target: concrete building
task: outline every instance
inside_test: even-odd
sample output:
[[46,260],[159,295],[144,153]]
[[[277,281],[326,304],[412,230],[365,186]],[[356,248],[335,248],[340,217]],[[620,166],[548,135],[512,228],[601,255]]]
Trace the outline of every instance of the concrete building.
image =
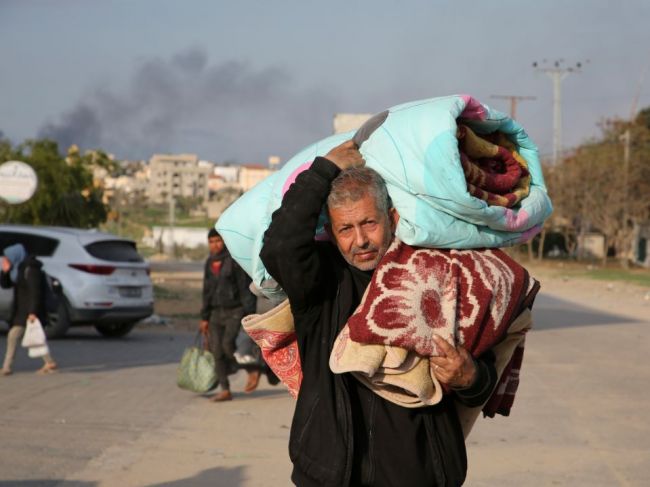
[[123,175],[116,177],[106,177],[104,180],[104,196],[111,200],[117,193],[128,196],[137,195],[146,195],[149,187],[149,170],[147,168],[136,172],[131,175]]
[[605,237],[603,234],[596,232],[586,232],[582,234],[577,235],[577,254],[580,259],[604,259],[606,255],[607,251]]
[[361,113],[338,113],[334,115],[333,124],[333,129],[335,134],[356,130],[362,126],[367,120],[373,116],[373,114]]
[[238,183],[240,167],[239,165],[229,165],[227,166],[215,165],[213,171],[214,175],[220,177],[223,181],[225,183],[234,185]]
[[150,180],[147,193],[148,199],[155,203],[167,203],[171,196],[180,197],[200,198],[205,201],[208,197],[208,177],[213,171],[212,166],[207,164],[199,164],[198,156],[194,154],[179,154],[175,155],[159,154],[154,154],[149,162]]
[[259,164],[249,164],[240,166],[238,185],[243,192],[247,191],[274,172],[274,170],[266,166]]

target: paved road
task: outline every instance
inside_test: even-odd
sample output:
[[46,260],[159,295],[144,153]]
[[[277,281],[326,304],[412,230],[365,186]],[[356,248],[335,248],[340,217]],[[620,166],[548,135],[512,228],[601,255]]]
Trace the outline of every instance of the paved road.
[[[166,331],[135,331],[124,339],[108,340],[99,336],[92,328],[71,331],[64,339],[51,342],[51,350],[62,368],[60,373],[40,377],[33,373],[41,364],[28,358],[20,349],[13,376],[0,378],[0,479],[10,482],[2,485],[54,486],[57,480],[81,468],[108,447],[135,439],[142,434],[156,428],[178,411],[193,398],[174,387],[174,368],[184,347],[192,341],[192,335]],[[17,480],[44,480],[20,485]],[[3,335],[0,346],[4,352],[5,339]]]
[[[25,372],[0,380],[0,487],[118,487],[210,487],[288,486],[289,466],[286,450],[293,401],[279,389],[263,384],[259,391],[226,404],[211,404],[203,398],[179,390],[173,385],[176,361],[193,336],[168,330],[142,329],[123,340],[105,340],[89,329],[53,343],[53,349],[65,369],[55,375],[42,378],[31,373],[39,365],[22,357],[16,368]],[[646,366],[650,340],[649,306],[641,306],[633,313],[625,306],[615,309],[590,295],[573,302],[564,300],[559,286],[548,286],[536,304],[536,328],[528,336],[521,384],[511,417],[481,420],[468,440],[469,486],[650,486],[650,387],[650,367]],[[244,377],[239,375],[232,388],[242,389]]]
[[199,273],[203,271],[204,261],[183,262],[177,261],[150,261],[150,268],[152,273]]

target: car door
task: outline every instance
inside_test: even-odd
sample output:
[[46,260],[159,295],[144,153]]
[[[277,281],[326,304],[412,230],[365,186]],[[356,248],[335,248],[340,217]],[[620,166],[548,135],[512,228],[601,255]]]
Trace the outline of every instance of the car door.
[[[10,231],[0,230],[0,251],[11,245],[18,243],[22,244],[25,248],[28,254],[34,255],[38,258],[51,256],[54,252],[58,245],[58,241],[56,239],[40,235],[12,230]],[[10,318],[13,304],[13,288],[7,289],[0,288],[0,321],[8,322]],[[47,273],[47,269],[42,269]]]

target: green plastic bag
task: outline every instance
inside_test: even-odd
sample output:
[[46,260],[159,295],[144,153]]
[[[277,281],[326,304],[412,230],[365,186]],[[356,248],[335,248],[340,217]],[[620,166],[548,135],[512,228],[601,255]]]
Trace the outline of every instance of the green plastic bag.
[[205,393],[214,387],[217,381],[217,375],[215,369],[215,360],[213,355],[210,351],[206,350],[199,333],[194,346],[186,348],[184,352],[177,370],[177,383],[178,387],[197,393]]

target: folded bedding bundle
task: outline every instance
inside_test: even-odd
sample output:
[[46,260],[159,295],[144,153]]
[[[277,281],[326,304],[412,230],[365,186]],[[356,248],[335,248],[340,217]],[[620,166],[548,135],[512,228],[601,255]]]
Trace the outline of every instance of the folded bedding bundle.
[[[522,268],[500,251],[473,251],[468,249],[502,247],[527,241],[539,230],[552,211],[535,145],[517,122],[464,94],[418,101],[396,106],[371,118],[357,131],[331,136],[308,147],[289,160],[284,167],[238,199],[215,224],[231,252],[265,295],[279,302],[282,294],[266,271],[259,257],[264,233],[285,192],[301,172],[309,168],[313,160],[344,141],[354,139],[368,166],[376,170],[384,177],[391,198],[400,215],[395,242],[380,264],[357,312],[338,338],[329,364],[334,372],[352,372],[378,394],[404,407],[419,407],[439,402],[443,391],[429,369],[428,356],[435,355],[431,340],[422,330],[441,332],[450,342],[463,344],[476,356],[491,348],[497,355],[498,386],[484,408],[485,415],[508,414],[517,388],[525,334],[531,324],[529,309],[538,287]],[[259,345],[266,360],[295,397],[302,378],[293,322],[287,300],[268,314],[248,317],[243,322],[244,328]],[[426,318],[441,325],[433,327],[428,322],[414,330],[411,310],[422,309],[419,304],[406,305],[399,300],[419,295],[412,289],[386,288],[391,296],[374,296],[371,291],[383,268],[398,265],[401,258],[416,255],[433,263],[431,275],[413,278],[426,281],[427,301],[432,307]],[[385,298],[391,306],[379,322],[404,311],[405,327],[399,336],[378,337],[372,334],[381,328],[366,326]],[[478,411],[460,417],[467,433]],[[315,237],[323,239],[326,216],[323,211]],[[447,304],[443,301],[465,285],[472,285]],[[458,310],[468,311],[476,320],[471,323]],[[448,267],[449,272],[441,272],[438,266]],[[440,291],[431,298],[430,290]]]
[[[386,181],[389,194],[400,216],[395,236],[407,244],[420,247],[465,249],[486,247],[497,248],[525,242],[537,233],[552,210],[541,169],[537,148],[520,125],[504,114],[494,110],[467,95],[456,95],[416,101],[393,107],[373,117],[357,131],[330,136],[306,148],[287,161],[283,167],[242,196],[225,211],[215,225],[234,257],[267,296],[275,296],[280,290],[266,284],[271,279],[259,257],[265,231],[270,223],[271,215],[280,205],[284,194],[300,172],[309,168],[313,160],[346,140],[354,139],[368,166],[378,171]],[[323,238],[326,215],[322,212],[317,238]]]
[[[524,350],[525,336],[532,325],[530,313],[539,285],[526,270],[500,250],[446,250],[415,248],[395,240],[378,266],[359,306],[336,339],[330,357],[330,369],[335,373],[351,373],[377,395],[402,407],[415,408],[437,404],[448,389],[441,384],[432,372],[428,358],[439,354],[433,338],[434,334],[440,335],[451,343],[463,345],[475,358],[490,350],[494,353],[498,381],[487,402],[476,408],[467,408],[458,403],[459,418],[466,437],[480,413],[490,417],[509,414],[517,391]],[[264,314],[247,316],[242,322],[244,329],[260,347],[265,360],[295,398],[299,394],[302,373],[293,320],[288,299],[281,304]]]
[[433,338],[437,334],[453,344],[464,346],[472,356],[477,357],[508,339],[511,345],[501,351],[497,359],[502,362],[498,385],[483,411],[485,415],[508,414],[518,386],[518,375],[523,357],[524,334],[531,325],[530,313],[539,285],[524,268],[499,249],[467,250],[414,248],[396,240],[391,245],[375,271],[360,304],[336,339],[330,358],[330,369],[336,373],[350,372],[377,394],[404,407],[421,407],[438,403],[445,391],[430,369],[428,357],[440,355]]
[[458,135],[461,164],[467,181],[468,190],[471,195],[483,200],[489,205],[508,207],[513,207],[529,194],[531,179],[527,163],[503,133],[498,132],[489,137],[479,137],[468,127],[459,124]]

